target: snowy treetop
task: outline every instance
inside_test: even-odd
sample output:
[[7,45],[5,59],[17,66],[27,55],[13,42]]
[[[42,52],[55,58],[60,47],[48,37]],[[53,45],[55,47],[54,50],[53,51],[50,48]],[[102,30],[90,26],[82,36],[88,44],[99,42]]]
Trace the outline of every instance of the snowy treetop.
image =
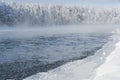
[[67,6],[55,5],[51,5],[33,4],[26,4],[6,3],[0,3],[0,24],[14,25],[19,24],[40,25],[38,26],[47,25],[57,25],[74,24],[119,24],[120,22],[120,8],[91,8],[76,6]]

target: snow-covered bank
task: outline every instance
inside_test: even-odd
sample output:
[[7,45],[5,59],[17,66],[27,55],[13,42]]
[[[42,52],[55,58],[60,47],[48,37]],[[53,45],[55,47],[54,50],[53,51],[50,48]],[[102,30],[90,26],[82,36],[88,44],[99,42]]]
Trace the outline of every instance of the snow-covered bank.
[[[112,71],[111,75],[112,74],[114,74],[115,76],[114,71],[118,71],[120,70],[116,68],[118,68],[117,65],[113,65],[118,63],[120,63],[116,61],[119,61],[119,56],[119,52],[118,52],[120,48],[119,47],[120,43],[118,43],[117,43],[119,41],[119,36],[114,36],[112,41],[108,42],[103,48],[96,53],[96,55],[89,57],[83,60],[79,60],[74,62],[71,62],[60,67],[55,69],[48,72],[39,73],[30,77],[29,77],[23,80],[102,80],[104,79],[107,80],[104,76],[105,74],[110,72]],[[112,79],[115,80],[116,78],[116,76],[113,77],[115,78],[112,78],[107,75],[109,79],[108,80]],[[108,60],[112,61],[110,62],[110,66],[109,67],[109,62]],[[118,46],[115,46],[116,42]],[[119,74],[119,72],[117,75],[118,78]],[[113,68],[112,66],[117,66]],[[103,76],[103,78],[101,79],[101,76]],[[103,65],[105,67],[102,67]],[[111,57],[113,58],[108,58]],[[107,56],[107,60],[106,59]],[[117,56],[118,58],[116,58]],[[104,62],[105,60],[105,64]],[[114,59],[115,58],[117,59]],[[106,63],[107,62],[107,65]],[[102,66],[101,65],[102,63]]]
[[95,76],[94,80],[120,80],[120,40],[117,44],[116,42],[115,49],[115,50],[110,53],[110,54],[106,59],[104,64],[99,67],[96,71],[96,78]]
[[96,66],[96,63],[92,62],[93,61],[88,61],[84,60],[86,61],[79,61],[81,60],[73,62],[72,62],[65,65],[54,70],[47,72],[39,73],[30,77],[29,77],[23,80],[80,80],[85,79],[89,77],[91,77],[91,73],[95,73],[93,71]]

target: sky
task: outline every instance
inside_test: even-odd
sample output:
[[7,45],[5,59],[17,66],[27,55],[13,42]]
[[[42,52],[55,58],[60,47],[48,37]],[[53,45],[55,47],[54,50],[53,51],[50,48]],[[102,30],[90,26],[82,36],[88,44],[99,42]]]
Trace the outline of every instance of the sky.
[[11,2],[24,3],[34,3],[47,4],[58,4],[67,5],[65,4],[72,5],[81,5],[85,6],[83,5],[88,6],[120,6],[120,0],[2,0],[6,2]]

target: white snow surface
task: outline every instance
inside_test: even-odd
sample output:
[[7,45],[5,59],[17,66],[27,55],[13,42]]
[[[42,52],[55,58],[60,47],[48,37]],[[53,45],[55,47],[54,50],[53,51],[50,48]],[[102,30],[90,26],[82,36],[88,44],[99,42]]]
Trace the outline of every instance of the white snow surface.
[[102,46],[104,47],[96,53],[96,55],[89,57],[83,60],[79,60],[77,61],[71,62],[60,67],[50,71],[46,72],[39,73],[29,77],[23,80],[120,80],[120,68],[119,68],[120,63],[119,59],[120,61],[120,42],[119,35],[113,37],[113,41],[108,42],[108,43],[104,45],[106,46]]
[[96,76],[94,80],[120,80],[120,40],[117,44],[116,42],[115,49],[115,50],[110,53],[110,54],[106,59],[104,64],[99,67],[96,71]]
[[77,61],[69,63],[63,66],[51,71],[47,72],[38,73],[38,74],[32,76],[26,79],[23,80],[79,80],[84,79],[90,77],[92,71],[93,74],[93,68],[95,68],[96,64],[95,63],[91,61],[89,62],[85,60],[86,61]]

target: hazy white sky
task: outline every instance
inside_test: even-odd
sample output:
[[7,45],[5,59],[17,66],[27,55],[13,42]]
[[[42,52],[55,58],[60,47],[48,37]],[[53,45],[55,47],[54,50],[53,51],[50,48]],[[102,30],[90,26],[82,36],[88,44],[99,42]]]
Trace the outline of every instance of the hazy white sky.
[[58,4],[67,5],[65,4],[70,5],[77,5],[90,6],[120,6],[120,0],[4,0],[2,1],[11,2],[24,3],[34,3],[47,4]]

